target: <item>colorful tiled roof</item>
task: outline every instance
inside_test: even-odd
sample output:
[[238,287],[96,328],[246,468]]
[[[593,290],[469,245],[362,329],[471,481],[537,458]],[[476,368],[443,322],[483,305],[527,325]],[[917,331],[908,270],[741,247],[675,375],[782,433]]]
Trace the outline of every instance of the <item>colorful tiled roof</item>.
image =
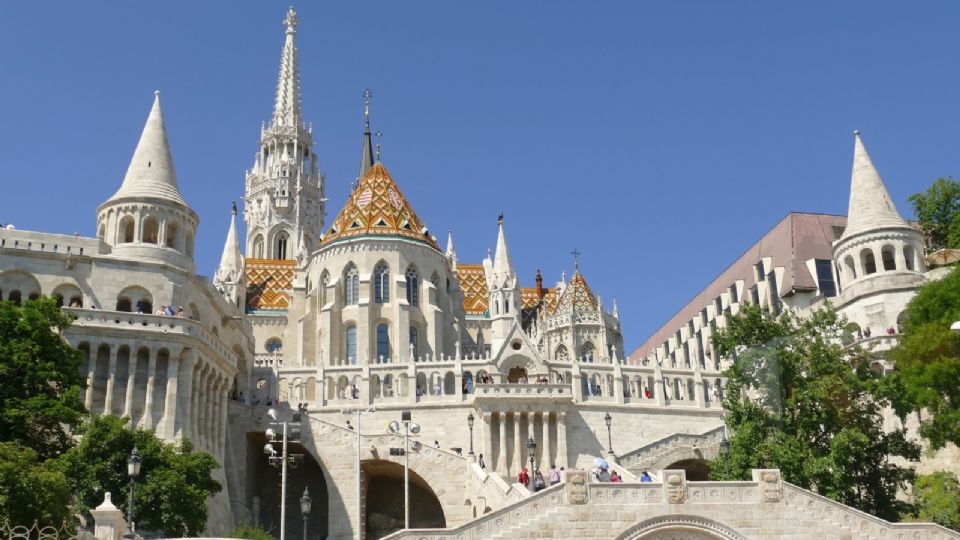
[[296,261],[292,260],[254,259],[247,258],[244,263],[247,282],[246,308],[251,311],[285,311],[289,308]]
[[[521,293],[522,307],[525,309],[531,309],[537,307],[539,300],[536,288],[521,288]],[[556,293],[556,289],[543,288],[544,298],[543,298],[546,309],[550,312],[554,311],[558,297]]]
[[552,312],[570,309],[571,303],[578,310],[597,310],[596,300],[589,287],[582,275],[579,271],[576,271],[553,308]]
[[425,226],[398,188],[385,167],[380,163],[376,163],[367,173],[358,186],[350,195],[346,203],[334,220],[322,240],[321,245],[326,245],[341,239],[374,235],[383,236],[398,236],[420,241],[439,251],[439,247],[426,230]]
[[457,264],[457,275],[461,290],[464,296],[464,308],[467,315],[482,315],[486,313],[488,309],[488,294],[484,270],[482,265]]

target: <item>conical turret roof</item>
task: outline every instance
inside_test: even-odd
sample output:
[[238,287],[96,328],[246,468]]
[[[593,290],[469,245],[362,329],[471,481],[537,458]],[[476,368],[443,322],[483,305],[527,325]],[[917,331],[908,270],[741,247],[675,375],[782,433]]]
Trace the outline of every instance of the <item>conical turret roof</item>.
[[349,197],[346,203],[333,221],[321,242],[321,247],[342,239],[366,236],[398,236],[420,241],[439,251],[439,247],[430,235],[423,223],[401,192],[385,167],[379,161],[369,171]]
[[239,279],[243,264],[243,259],[236,229],[236,218],[237,212],[235,203],[231,213],[231,219],[219,266],[216,270],[213,281],[215,285],[225,282],[235,281]]
[[855,131],[855,144],[847,225],[842,238],[870,230],[892,227],[908,227],[907,223],[899,214],[889,194],[862,141],[859,131]]
[[569,283],[564,289],[552,312],[562,312],[570,309],[571,305],[577,310],[584,311],[590,310],[595,311],[597,307],[596,299],[580,271],[576,270]]
[[179,191],[178,184],[165,128],[158,91],[140,138],[121,186],[109,200],[124,198],[156,198],[169,200],[187,206]]

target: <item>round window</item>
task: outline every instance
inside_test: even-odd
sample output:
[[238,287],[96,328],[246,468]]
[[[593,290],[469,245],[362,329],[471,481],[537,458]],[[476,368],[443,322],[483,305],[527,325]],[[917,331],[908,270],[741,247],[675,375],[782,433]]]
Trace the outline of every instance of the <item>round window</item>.
[[516,340],[512,342],[511,347],[512,345],[513,350],[520,350],[522,345],[520,341],[518,340]]

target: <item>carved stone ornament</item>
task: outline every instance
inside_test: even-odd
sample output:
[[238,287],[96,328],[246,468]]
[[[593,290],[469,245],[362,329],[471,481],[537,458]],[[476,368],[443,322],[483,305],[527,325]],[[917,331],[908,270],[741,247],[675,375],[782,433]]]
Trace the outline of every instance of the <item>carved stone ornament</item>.
[[588,480],[586,471],[570,471],[566,473],[566,494],[568,503],[579,505],[585,504],[589,501],[588,488],[587,484]]
[[779,470],[773,469],[771,470],[755,470],[756,476],[759,476],[759,481],[761,490],[762,502],[778,502],[782,499],[783,491]]
[[665,479],[664,486],[667,502],[673,504],[680,504],[685,502],[687,498],[687,492],[685,475],[685,471],[679,470],[665,470],[662,475]]

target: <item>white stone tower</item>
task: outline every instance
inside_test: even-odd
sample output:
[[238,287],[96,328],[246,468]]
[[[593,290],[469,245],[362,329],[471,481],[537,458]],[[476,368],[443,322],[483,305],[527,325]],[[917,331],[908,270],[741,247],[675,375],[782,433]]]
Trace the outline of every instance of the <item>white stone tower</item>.
[[498,220],[498,236],[495,257],[492,261],[489,255],[483,262],[489,300],[489,314],[491,321],[491,342],[492,350],[498,350],[503,342],[509,335],[513,327],[520,325],[521,295],[518,277],[512,264],[505,238],[502,214]]
[[231,212],[231,219],[220,263],[215,272],[212,282],[215,288],[232,304],[243,309],[246,283],[241,248],[236,230],[236,222],[237,208],[234,202]]
[[247,172],[244,202],[244,218],[247,229],[246,257],[256,259],[296,259],[301,237],[307,251],[312,250],[319,238],[324,219],[324,178],[319,174],[317,161],[313,148],[311,129],[303,123],[297,49],[294,41],[298,22],[295,11],[291,7],[284,22],[286,26],[285,43],[282,52],[274,111],[270,124],[261,129],[260,149],[257,154],[253,168]]
[[113,254],[134,259],[159,260],[190,271],[194,270],[193,254],[195,233],[199,221],[197,215],[187,204],[180,193],[165,128],[158,90],[153,105],[121,187],[97,209],[97,225],[98,237],[111,246]]
[[[872,326],[874,332],[896,326],[898,317],[915,288],[924,282],[923,239],[921,233],[904,220],[897,211],[857,131],[855,135],[855,145],[847,225],[842,235],[832,246],[841,290],[837,305],[852,321],[864,328]],[[898,292],[904,297],[897,301]],[[877,296],[882,291],[886,296]]]

